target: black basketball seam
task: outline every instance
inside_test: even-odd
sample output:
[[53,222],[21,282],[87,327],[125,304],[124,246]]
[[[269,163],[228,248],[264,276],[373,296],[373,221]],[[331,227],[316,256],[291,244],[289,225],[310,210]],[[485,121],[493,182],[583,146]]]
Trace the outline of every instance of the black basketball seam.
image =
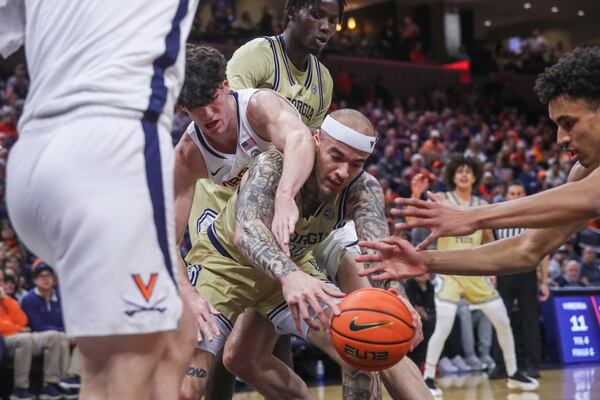
[[396,345],[405,343],[411,341],[414,336],[414,331],[412,337],[406,340],[395,342],[373,342],[365,340],[357,339],[353,337],[348,336],[339,331],[332,326],[331,325],[331,330],[335,332],[337,334],[345,338],[353,340],[359,342],[368,344],[383,345]]
[[400,321],[413,330],[413,334],[414,332],[414,327],[402,319],[395,315],[387,312],[374,309],[360,308],[353,308],[351,309],[346,309],[342,311],[340,315],[346,312],[355,311],[368,311],[373,312],[380,313],[393,317],[398,320]]

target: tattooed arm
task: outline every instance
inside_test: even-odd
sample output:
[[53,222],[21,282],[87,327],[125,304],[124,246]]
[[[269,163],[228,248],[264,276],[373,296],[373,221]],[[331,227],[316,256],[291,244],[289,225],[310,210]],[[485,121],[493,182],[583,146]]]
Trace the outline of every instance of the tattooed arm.
[[284,252],[278,244],[270,228],[274,213],[275,194],[280,180],[283,168],[283,155],[276,151],[269,151],[261,154],[250,167],[246,181],[241,184],[236,203],[236,228],[234,236],[234,242],[238,250],[252,265],[280,281],[284,297],[289,306],[295,321],[297,330],[301,332],[300,315],[311,328],[318,330],[318,325],[312,322],[307,309],[312,308],[318,316],[325,329],[329,329],[329,321],[318,301],[324,302],[339,315],[339,310],[329,296],[342,297],[343,295],[332,290],[322,282],[303,272]]
[[[383,190],[377,179],[367,173],[363,173],[351,186],[348,193],[348,207],[349,214],[354,221],[356,226],[356,230],[359,241],[378,241],[389,236],[389,228],[386,221],[384,197]],[[394,289],[406,299],[406,293],[403,285],[398,280],[375,281],[369,275],[369,279],[373,287],[382,287],[388,289]],[[374,252],[367,249],[366,252]],[[365,267],[370,266],[366,262]]]

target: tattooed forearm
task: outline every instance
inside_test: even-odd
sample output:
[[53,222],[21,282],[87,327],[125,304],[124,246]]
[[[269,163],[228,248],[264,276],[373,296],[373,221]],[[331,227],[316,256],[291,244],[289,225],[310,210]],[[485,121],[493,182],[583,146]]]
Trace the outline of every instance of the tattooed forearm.
[[236,245],[242,255],[254,266],[262,270],[277,279],[281,278],[287,275],[291,272],[300,270],[296,264],[288,257],[283,253],[270,230],[262,221],[256,220],[243,222],[238,228],[239,236]]
[[352,185],[349,191],[348,203],[356,226],[357,235],[359,240],[370,241],[377,241],[389,236],[389,230],[386,219],[384,197],[382,187],[376,179],[367,173],[363,173],[359,180]]
[[283,168],[283,158],[282,154],[276,151],[268,151],[259,155],[249,168],[247,179],[240,187],[236,202],[236,223],[258,219],[270,226],[274,212],[274,205],[275,195],[281,176]]
[[[364,172],[360,179],[351,186],[349,193],[349,199],[350,214],[355,222],[358,239],[366,241],[378,241],[389,236],[389,229],[386,221],[383,190],[378,181],[372,176]],[[369,275],[370,284],[374,287],[384,287],[390,282],[373,281]],[[372,250],[362,250],[365,252],[372,252]],[[366,262],[365,267],[370,266]]]
[[356,370],[354,371],[345,371],[343,374],[343,381],[342,385],[343,389],[343,400],[381,400],[381,384],[379,376],[377,373],[369,373]]
[[281,176],[283,168],[283,156],[277,151],[268,151],[259,156],[249,169],[247,180],[241,185],[236,202],[236,223],[235,244],[242,255],[254,266],[268,273],[275,278],[281,278],[291,272],[299,269],[282,250],[268,227],[271,226],[274,212],[274,203],[275,195]]

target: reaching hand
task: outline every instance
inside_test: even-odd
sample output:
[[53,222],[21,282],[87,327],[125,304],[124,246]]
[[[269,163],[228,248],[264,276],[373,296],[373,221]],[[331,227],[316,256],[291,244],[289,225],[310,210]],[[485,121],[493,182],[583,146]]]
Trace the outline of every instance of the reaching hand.
[[327,332],[329,332],[330,324],[330,320],[320,304],[320,302],[324,303],[332,310],[335,315],[339,315],[341,312],[331,297],[343,298],[345,294],[333,289],[323,282],[301,271],[294,271],[280,279],[282,286],[282,292],[292,314],[298,333],[301,333],[301,328],[300,317],[304,320],[311,329],[315,330],[319,330],[319,326],[311,318],[309,312],[309,307],[313,310]]
[[475,231],[476,229],[471,221],[472,210],[448,204],[439,196],[430,192],[428,194],[429,201],[414,199],[399,198],[394,201],[397,206],[405,206],[405,208],[395,208],[391,211],[394,216],[411,217],[411,220],[404,223],[399,223],[395,225],[395,229],[408,230],[417,227],[423,227],[428,228],[431,232],[429,236],[416,247],[420,250],[426,249],[433,241],[442,236],[462,236],[467,235]]
[[420,173],[417,173],[411,180],[411,189],[413,196],[420,197],[423,192],[428,189],[429,185],[429,180],[424,174]]
[[394,237],[388,237],[379,242],[359,242],[360,247],[379,251],[375,254],[367,254],[361,255],[356,258],[357,262],[377,263],[359,272],[359,276],[366,276],[372,274],[371,279],[376,281],[391,280],[398,280],[422,275],[428,271],[423,261],[422,254],[415,249],[408,241]]
[[272,223],[271,230],[274,236],[282,249],[287,256],[290,256],[289,245],[289,236],[294,233],[295,226],[299,218],[299,211],[293,197],[277,193],[275,199],[275,210]]
[[196,293],[195,295],[187,299],[198,325],[198,333],[197,338],[199,343],[204,338],[211,342],[215,336],[220,336],[220,329],[214,320],[213,316],[220,315],[220,312],[216,309],[202,296]]

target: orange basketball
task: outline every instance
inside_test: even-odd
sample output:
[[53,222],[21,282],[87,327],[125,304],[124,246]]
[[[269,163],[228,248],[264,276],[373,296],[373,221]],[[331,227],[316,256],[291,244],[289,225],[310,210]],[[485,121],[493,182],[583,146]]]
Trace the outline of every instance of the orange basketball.
[[331,338],[336,349],[342,358],[351,365],[362,370],[377,371],[389,368],[401,360],[409,350],[410,342],[414,334],[413,319],[410,312],[401,300],[388,291],[382,289],[368,288],[355,291],[344,298],[339,305],[341,314],[333,317],[331,324]]

